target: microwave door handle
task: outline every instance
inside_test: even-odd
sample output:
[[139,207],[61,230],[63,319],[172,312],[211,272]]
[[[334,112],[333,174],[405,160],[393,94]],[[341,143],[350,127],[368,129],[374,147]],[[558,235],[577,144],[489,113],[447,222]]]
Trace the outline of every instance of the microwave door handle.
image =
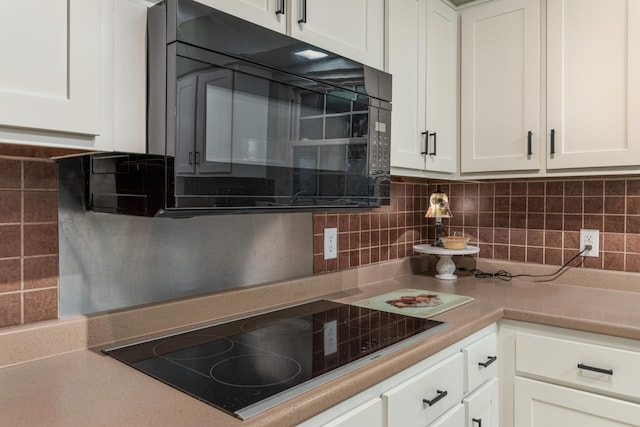
[[300,18],[298,21],[299,24],[307,23],[307,9],[306,0],[300,0]]

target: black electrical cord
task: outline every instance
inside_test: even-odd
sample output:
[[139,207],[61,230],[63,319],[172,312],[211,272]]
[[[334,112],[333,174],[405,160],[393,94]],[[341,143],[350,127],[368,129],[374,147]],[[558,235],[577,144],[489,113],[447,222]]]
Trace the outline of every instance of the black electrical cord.
[[[506,281],[510,281],[514,278],[523,277],[539,278],[552,277],[559,275],[570,263],[581,255],[585,252],[591,249],[591,245],[586,245],[584,249],[576,254],[557,270],[555,272],[548,274],[535,275],[527,274],[518,274],[514,275],[504,270],[500,270],[494,273],[489,273],[476,269],[472,269],[468,271],[477,278],[497,278]],[[463,268],[459,268],[460,271],[467,271]]]

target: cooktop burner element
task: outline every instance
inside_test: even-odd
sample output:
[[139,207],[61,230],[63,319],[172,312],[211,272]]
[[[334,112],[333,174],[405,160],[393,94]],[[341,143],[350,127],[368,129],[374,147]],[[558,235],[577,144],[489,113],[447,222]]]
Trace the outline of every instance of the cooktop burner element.
[[449,326],[441,322],[321,300],[267,313],[236,321],[214,325],[117,348],[105,350],[107,354],[192,396],[243,419],[247,419],[283,401],[372,361],[379,357],[410,345]]

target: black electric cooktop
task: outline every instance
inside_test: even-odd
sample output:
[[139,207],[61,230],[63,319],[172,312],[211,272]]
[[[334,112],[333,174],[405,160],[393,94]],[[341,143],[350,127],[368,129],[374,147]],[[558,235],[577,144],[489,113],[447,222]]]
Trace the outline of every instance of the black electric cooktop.
[[242,419],[246,419],[311,388],[422,339],[447,327],[446,323],[320,300],[235,321],[201,328],[121,347],[105,350],[107,354],[188,394]]

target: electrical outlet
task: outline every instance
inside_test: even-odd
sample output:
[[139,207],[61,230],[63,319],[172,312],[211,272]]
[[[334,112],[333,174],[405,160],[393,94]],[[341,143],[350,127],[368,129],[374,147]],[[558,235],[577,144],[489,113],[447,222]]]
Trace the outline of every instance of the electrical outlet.
[[324,228],[324,259],[326,260],[333,259],[337,258],[337,251],[338,253],[337,244],[337,228]]
[[599,230],[595,229],[580,229],[580,251],[584,250],[586,245],[590,245],[591,249],[584,252],[581,256],[588,257],[599,257]]
[[324,334],[324,355],[327,356],[337,352],[337,320],[332,320],[324,324],[323,330]]

